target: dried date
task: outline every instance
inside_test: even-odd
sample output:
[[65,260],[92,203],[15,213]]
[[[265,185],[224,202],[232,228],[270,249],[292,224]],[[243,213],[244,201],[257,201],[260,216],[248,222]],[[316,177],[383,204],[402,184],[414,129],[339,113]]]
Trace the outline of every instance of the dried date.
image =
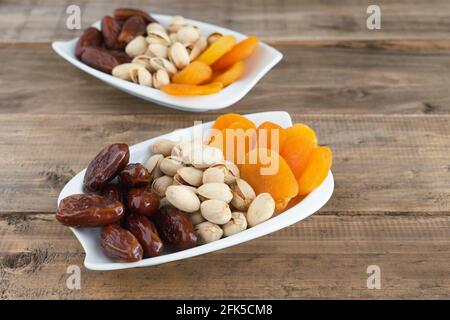
[[136,214],[132,214],[126,218],[125,222],[124,227],[129,231],[137,238],[143,249],[144,253],[144,258],[152,257],[157,256],[161,254],[163,249],[163,244],[158,234],[157,230],[155,226],[149,219],[144,216]]
[[159,197],[152,191],[150,187],[142,187],[140,188],[133,188],[128,191],[127,198],[127,206],[130,211],[134,213],[141,214],[149,217],[153,215],[158,211],[159,205]]
[[145,186],[149,183],[150,179],[150,175],[147,169],[141,164],[135,163],[131,164],[128,164],[119,174],[120,183],[127,188],[140,187]]
[[127,8],[118,8],[114,10],[113,14],[116,19],[122,21],[124,21],[133,16],[139,16],[145,19],[146,23],[156,22],[156,20],[148,14],[145,12],[137,9]]
[[121,202],[96,195],[76,194],[62,199],[58,207],[56,215],[57,220],[64,225],[72,227],[97,227],[106,225],[117,222],[124,216],[124,207]]
[[121,143],[116,143],[105,148],[92,160],[87,168],[84,179],[84,188],[88,191],[94,192],[95,191],[99,191],[121,171],[122,171],[129,161],[129,150],[128,145]]
[[82,51],[83,53],[84,48],[88,46],[95,47],[100,47],[102,43],[102,34],[97,28],[93,27],[88,27],[90,28],[85,29],[78,41],[75,50],[75,54],[78,59],[81,59]]
[[137,36],[145,34],[147,25],[145,19],[139,16],[131,16],[131,17],[127,19],[124,23],[121,31],[117,39],[118,43],[122,45],[126,44],[132,40]]
[[114,18],[110,16],[106,16],[102,18],[101,25],[101,29],[104,41],[104,43],[106,48],[112,50],[121,48],[117,41],[122,28],[121,23]]
[[101,234],[101,246],[105,254],[113,260],[119,262],[133,262],[141,260],[143,256],[143,250],[138,240],[132,233],[121,227],[117,224],[111,224],[111,225],[104,227]]
[[120,64],[120,60],[115,56],[108,51],[102,48],[96,47],[85,47],[82,51],[81,57],[81,61],[95,69],[99,70],[106,73],[111,74],[114,67]]

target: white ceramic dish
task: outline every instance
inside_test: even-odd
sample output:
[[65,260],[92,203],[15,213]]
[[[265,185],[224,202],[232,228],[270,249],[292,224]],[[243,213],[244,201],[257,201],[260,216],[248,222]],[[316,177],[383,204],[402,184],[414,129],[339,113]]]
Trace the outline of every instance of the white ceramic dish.
[[[115,263],[103,254],[100,244],[100,228],[71,228],[86,252],[85,265],[88,269],[97,270],[111,270],[150,266],[196,256],[228,247],[272,233],[304,219],[320,209],[331,197],[334,187],[333,175],[330,171],[324,182],[314,191],[298,204],[279,215],[251,228],[232,236],[207,244],[199,246],[186,250],[167,254],[152,258],[144,259],[138,262],[130,263]],[[175,140],[180,140],[194,132],[194,126],[157,137],[137,144],[130,147],[130,162],[144,162],[150,157],[150,147],[154,141],[160,138],[165,138]],[[246,116],[257,125],[269,119],[284,128],[292,125],[291,118],[287,112],[267,112],[253,114]],[[60,193],[58,201],[72,194],[83,193],[82,186],[85,172],[85,168],[68,182]],[[206,131],[212,126],[212,122],[201,125],[201,130]]]
[[[119,79],[90,67],[77,59],[74,54],[76,43],[78,38],[66,42],[57,41],[52,43],[53,49],[63,58],[78,68],[118,89],[143,99],[165,106],[186,111],[201,112],[225,108],[235,103],[245,96],[267,72],[281,60],[282,56],[280,52],[264,43],[260,43],[258,49],[254,52],[252,56],[245,60],[246,71],[242,78],[219,92],[219,93],[211,95],[190,97],[181,97],[171,96],[159,90],[138,85],[131,82]],[[238,41],[245,39],[245,35],[225,28],[193,20],[187,20],[192,24],[199,26],[202,34],[206,36],[213,32],[217,31],[227,35],[234,35]],[[163,25],[167,26],[172,17],[166,15],[152,14],[153,17]],[[100,28],[100,22],[95,22],[93,26]]]

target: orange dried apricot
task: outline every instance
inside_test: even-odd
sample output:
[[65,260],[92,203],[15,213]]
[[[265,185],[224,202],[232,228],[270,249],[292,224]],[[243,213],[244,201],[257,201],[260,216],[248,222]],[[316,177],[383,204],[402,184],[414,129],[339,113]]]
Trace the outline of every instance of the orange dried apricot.
[[[202,62],[198,61],[194,61],[172,77],[172,82],[178,84],[186,84],[197,85],[203,83],[210,79],[212,75],[212,71],[211,67]],[[222,82],[220,81],[211,81],[214,82]]]
[[306,125],[304,124],[299,123],[295,124],[291,127],[286,129],[287,137],[287,139],[298,136],[302,136],[310,139],[314,142],[316,146],[318,141],[315,133],[313,129]]
[[180,84],[170,83],[172,84],[165,85],[161,87],[161,90],[170,95],[179,96],[205,95],[211,94],[218,93],[223,87],[221,83],[213,83],[204,85],[200,85]]
[[209,145],[221,149],[226,160],[232,161],[237,164],[240,162],[255,143],[256,137],[255,125],[250,121],[243,122],[235,121],[223,129],[218,132],[216,131],[211,138]]
[[245,70],[245,67],[243,61],[239,61],[234,64],[228,69],[222,73],[218,74],[213,77],[211,81],[214,82],[220,82],[224,85],[222,86],[225,87],[234,82],[238,80],[243,74]]
[[257,133],[258,139],[257,143],[259,147],[271,149],[279,153],[283,146],[286,140],[287,136],[285,129],[278,125],[270,121],[266,121],[260,125],[257,129]]
[[234,113],[228,113],[217,117],[215,122],[213,126],[213,129],[221,130],[226,128],[232,124],[232,123],[237,122],[244,123],[250,126],[256,127],[252,121],[248,119],[241,115]]
[[254,189],[257,194],[267,192],[273,197],[276,203],[276,210],[281,211],[286,207],[290,199],[294,198],[298,193],[298,183],[292,171],[285,160],[276,152],[272,150],[263,148],[256,148],[249,151],[244,158],[244,163],[239,165],[241,178],[248,182]]
[[297,179],[299,178],[305,169],[307,165],[309,157],[312,151],[316,144],[309,138],[301,136],[297,136],[289,139],[285,142],[282,149],[280,154],[286,161],[292,170]]
[[200,54],[196,61],[200,61],[208,65],[212,65],[215,62],[221,57],[233,48],[236,42],[235,36],[230,35],[226,35],[228,36],[223,36],[218,39],[211,44],[207,49]]
[[327,176],[332,164],[332,154],[331,150],[327,147],[320,146],[322,147],[317,147],[312,150],[306,167],[304,171],[298,180],[299,195],[307,195],[315,189],[324,181]]
[[222,70],[227,68],[231,66],[238,61],[243,60],[249,57],[254,51],[258,46],[258,38],[255,36],[249,36],[248,38],[240,42],[233,47],[229,52],[224,55],[212,65],[213,70],[217,71],[218,70]]

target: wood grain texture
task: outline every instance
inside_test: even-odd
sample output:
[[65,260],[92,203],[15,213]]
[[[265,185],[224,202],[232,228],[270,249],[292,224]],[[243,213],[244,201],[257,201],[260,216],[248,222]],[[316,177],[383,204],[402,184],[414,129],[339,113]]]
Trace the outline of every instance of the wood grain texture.
[[[267,236],[227,249],[197,257],[153,267],[107,272],[89,271],[82,266],[84,255],[82,248],[69,230],[56,222],[53,217],[46,214],[21,215],[17,213],[0,217],[0,233],[2,237],[0,244],[0,299],[25,298],[37,299],[76,298],[118,298],[122,299],[191,298],[423,298],[450,298],[450,271],[448,267],[450,256],[450,217],[424,217],[402,216],[386,218],[377,216],[327,216],[315,215],[302,222]],[[67,267],[73,264],[81,266],[81,290],[67,290]],[[368,290],[366,284],[368,275],[365,271],[369,265],[378,265],[381,269],[381,290]]]
[[[221,1],[193,0],[189,1],[169,0],[162,1],[154,0],[119,1],[115,0],[105,2],[100,0],[79,0],[75,3],[80,6],[82,13],[82,24],[83,28],[111,13],[114,8],[121,6],[135,7],[154,12],[172,15],[180,14],[186,17],[224,26],[248,34],[255,34],[267,41],[294,41],[300,39],[430,39],[449,38],[450,20],[450,3],[445,0],[413,1],[407,0],[377,1],[382,13],[382,30],[371,31],[366,28],[367,8],[372,2],[365,0],[317,1],[299,0],[237,0]],[[74,2],[68,1],[36,0],[22,1],[20,6],[13,0],[3,0],[0,4],[0,42],[21,42],[52,41],[56,39],[69,39],[79,35],[79,30],[67,30],[66,25],[67,16],[65,9]]]
[[[334,41],[317,43],[307,42],[302,45],[277,46],[284,55],[283,61],[272,70],[240,101],[225,111],[230,112],[248,113],[281,109],[294,113],[311,114],[448,114],[450,110],[449,84],[450,80],[450,42],[375,42]],[[168,109],[126,94],[77,69],[55,54],[48,44],[2,44],[0,48],[0,60],[10,62],[4,65],[0,71],[1,84],[0,89],[0,113],[52,113],[167,114],[183,116],[183,112]]]
[[[336,183],[335,194],[326,208],[330,211],[401,212],[425,212],[431,214],[450,211],[450,116],[402,116],[310,115],[292,114],[294,121],[307,123],[316,129],[320,143],[331,146],[334,153],[333,171]],[[186,114],[182,117],[169,117],[165,115],[124,115],[120,116],[100,114],[94,117],[90,115],[58,115],[2,114],[0,118],[0,134],[3,138],[0,144],[0,189],[0,212],[51,212],[55,210],[56,198],[64,184],[89,163],[99,150],[110,143],[119,142],[133,144],[176,129],[193,125],[195,120],[213,120],[215,116]]]

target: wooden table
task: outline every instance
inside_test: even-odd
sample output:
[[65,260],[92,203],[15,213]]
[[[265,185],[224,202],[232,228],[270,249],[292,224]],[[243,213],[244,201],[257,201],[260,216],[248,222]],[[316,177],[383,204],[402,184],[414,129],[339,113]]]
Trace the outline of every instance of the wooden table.
[[[279,0],[188,1],[172,0],[118,1],[80,0],[83,28],[119,6],[127,5],[167,14],[177,14],[225,26],[247,34],[255,34],[281,51],[285,57],[245,98],[225,111],[243,113],[276,110],[287,110],[296,122],[303,122],[315,127],[321,143],[332,146],[335,158],[333,168],[336,186],[332,199],[322,210],[306,220],[271,235],[207,255],[154,267],[110,272],[89,271],[83,267],[84,251],[70,231],[55,221],[56,198],[63,186],[105,145],[119,141],[133,144],[183,126],[190,126],[194,120],[213,120],[218,113],[191,114],[164,108],[122,93],[71,66],[52,51],[50,42],[57,39],[70,39],[81,32],[66,30],[66,5],[49,0],[37,0],[19,5],[14,1],[2,1],[0,5],[0,138],[0,298],[320,298],[450,298],[450,2],[446,0],[409,1],[378,1],[382,11],[382,29],[373,31],[366,29],[366,9],[370,1],[356,0],[331,1]],[[66,285],[68,265],[81,266],[81,290],[69,290]],[[378,265],[381,270],[381,290],[367,289],[368,265]]]

